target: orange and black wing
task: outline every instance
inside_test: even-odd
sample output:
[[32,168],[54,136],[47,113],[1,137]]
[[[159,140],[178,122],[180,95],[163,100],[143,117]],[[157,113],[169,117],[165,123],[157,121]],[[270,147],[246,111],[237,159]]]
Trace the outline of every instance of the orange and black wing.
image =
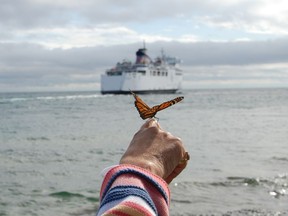
[[140,117],[143,119],[151,118],[155,116],[157,112],[158,111],[152,110],[154,109],[151,109],[144,111],[140,113],[139,111],[140,115]]
[[151,109],[141,98],[131,91],[131,92],[135,99],[135,103],[134,101],[135,106],[137,109],[139,113],[141,118],[144,119],[153,117],[156,114],[151,113]]
[[172,100],[168,101],[167,101],[159,105],[153,106],[150,110],[150,112],[154,114],[152,117],[154,117],[158,111],[160,111],[169,107],[179,102],[185,98],[183,97],[178,97]]
[[160,111],[169,107],[179,102],[185,98],[182,96],[180,97],[178,97],[172,100],[168,101],[165,102],[159,105],[157,105],[151,108],[151,110],[156,110],[156,112]]
[[141,118],[144,119],[151,118],[155,116],[157,112],[167,108],[179,102],[185,98],[183,97],[178,97],[174,99],[163,103],[159,105],[154,106],[151,108],[145,103],[144,102],[141,98],[131,91],[131,92],[135,99],[135,106],[137,109],[139,113]]

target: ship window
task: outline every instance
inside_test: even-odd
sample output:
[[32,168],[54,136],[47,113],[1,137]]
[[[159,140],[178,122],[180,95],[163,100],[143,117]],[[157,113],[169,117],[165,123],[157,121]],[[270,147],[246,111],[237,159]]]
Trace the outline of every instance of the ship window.
[[147,73],[145,72],[147,71],[143,70],[144,71],[140,70],[136,72],[143,74],[141,75],[145,75]]
[[160,76],[160,71],[159,72],[158,70],[157,75]]
[[107,75],[110,76],[121,76],[122,74],[122,72],[117,72],[119,71],[116,72],[112,71],[114,72],[109,72],[111,71],[107,72]]

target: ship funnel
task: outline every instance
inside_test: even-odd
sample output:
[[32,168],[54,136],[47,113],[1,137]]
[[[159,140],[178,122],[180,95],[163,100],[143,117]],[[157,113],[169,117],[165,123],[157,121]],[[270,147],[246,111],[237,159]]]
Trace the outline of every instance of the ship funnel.
[[146,53],[147,49],[146,48],[143,48],[139,49],[136,53],[136,64],[147,64],[151,63],[151,59],[150,58]]

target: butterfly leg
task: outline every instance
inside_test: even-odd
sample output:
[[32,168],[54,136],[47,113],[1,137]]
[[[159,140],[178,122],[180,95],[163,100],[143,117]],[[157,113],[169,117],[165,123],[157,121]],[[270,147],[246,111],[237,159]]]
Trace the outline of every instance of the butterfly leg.
[[155,116],[153,118],[155,119],[157,123],[159,122],[159,118]]

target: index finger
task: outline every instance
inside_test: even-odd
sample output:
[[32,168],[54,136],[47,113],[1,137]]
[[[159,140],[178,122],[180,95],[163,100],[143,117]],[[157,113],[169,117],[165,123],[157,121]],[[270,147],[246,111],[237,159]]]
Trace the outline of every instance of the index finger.
[[148,120],[141,126],[140,130],[141,128],[141,130],[144,129],[154,126],[160,128],[160,126],[156,120],[152,118]]

